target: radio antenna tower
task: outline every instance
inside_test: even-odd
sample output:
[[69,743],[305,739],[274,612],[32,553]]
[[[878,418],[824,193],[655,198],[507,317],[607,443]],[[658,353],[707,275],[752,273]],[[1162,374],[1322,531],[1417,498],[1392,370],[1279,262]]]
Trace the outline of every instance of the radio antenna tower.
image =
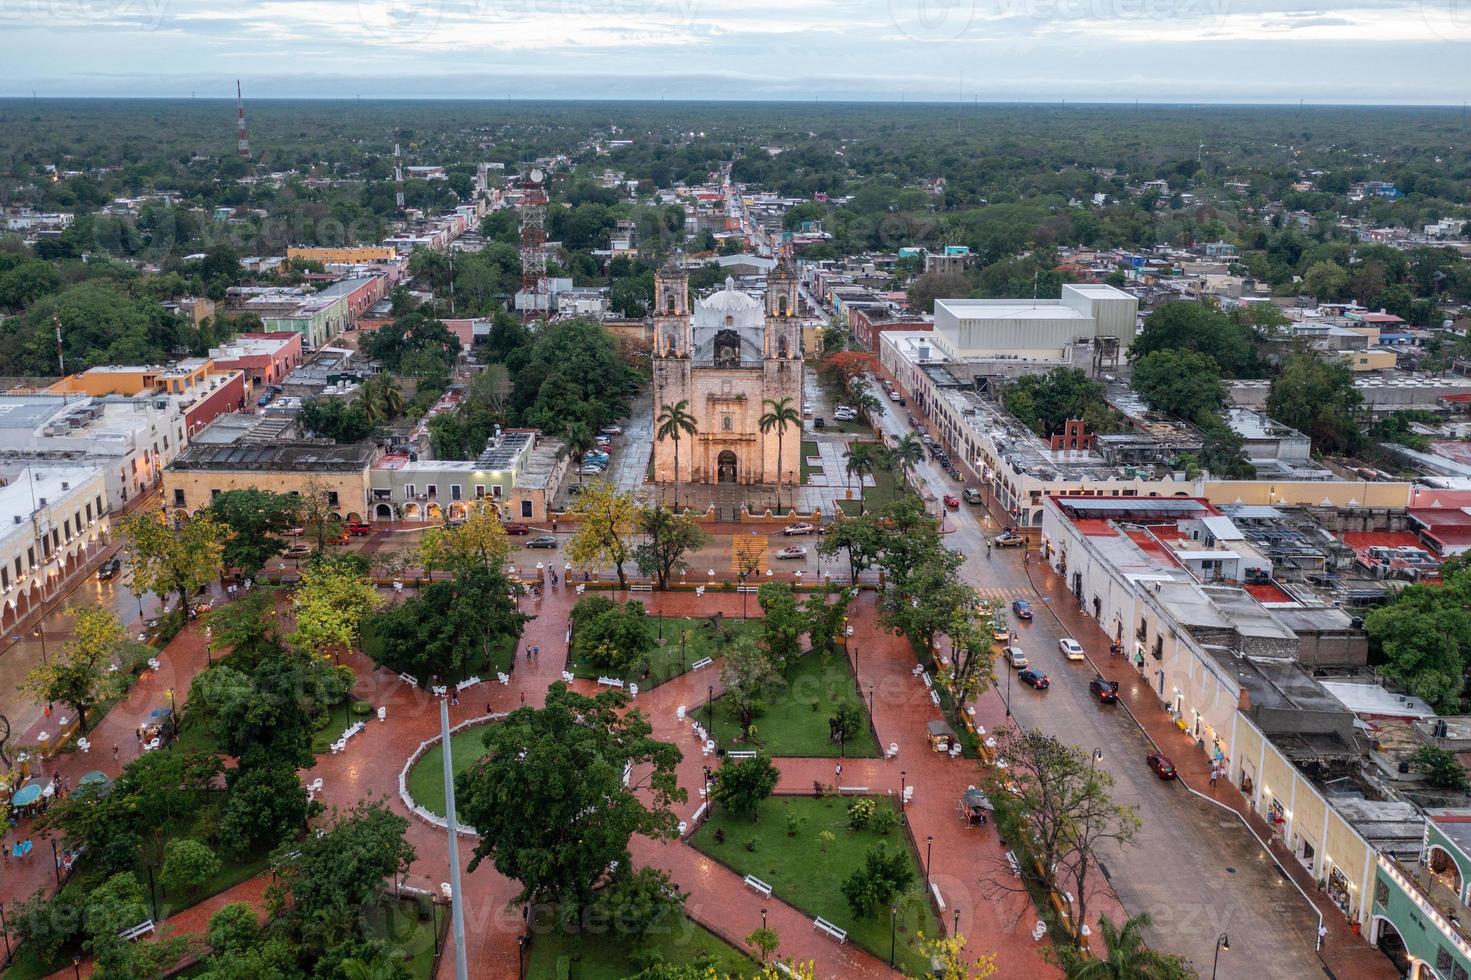
[[240,82],[237,78],[237,154],[240,158],[248,160],[251,156],[246,130],[246,123]]
[[395,127],[394,136],[394,146],[393,151],[394,159],[395,202],[397,211],[401,216],[405,211],[405,204],[402,159],[399,136],[399,130]]
[[544,221],[548,198],[544,187],[545,173],[538,168],[532,168],[520,185],[523,195],[521,202],[520,254],[523,273],[522,290],[525,300],[524,318],[532,319],[549,313],[549,291],[546,273],[545,232]]

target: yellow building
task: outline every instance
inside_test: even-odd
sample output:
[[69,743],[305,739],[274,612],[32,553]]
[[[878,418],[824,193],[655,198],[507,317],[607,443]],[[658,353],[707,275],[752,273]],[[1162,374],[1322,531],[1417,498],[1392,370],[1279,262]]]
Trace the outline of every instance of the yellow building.
[[56,394],[75,393],[94,396],[119,395],[126,397],[164,392],[172,394],[185,394],[201,386],[208,387],[208,379],[214,372],[213,360],[195,358],[167,365],[135,366],[98,366],[62,379],[50,386],[49,391]]
[[355,264],[390,261],[396,259],[396,251],[392,248],[377,246],[353,246],[349,247],[288,247],[287,252],[287,262],[301,261],[318,262],[326,265],[339,264]]
[[1358,373],[1393,369],[1397,362],[1397,356],[1394,350],[1380,348],[1342,351],[1341,355],[1353,372]]
[[178,511],[190,516],[209,506],[217,494],[236,489],[257,489],[280,493],[304,494],[315,486],[327,491],[330,505],[339,517],[348,521],[366,520],[370,466],[378,451],[372,443],[322,445],[313,443],[257,444],[195,444],[175,458],[163,473],[163,504],[168,515]]

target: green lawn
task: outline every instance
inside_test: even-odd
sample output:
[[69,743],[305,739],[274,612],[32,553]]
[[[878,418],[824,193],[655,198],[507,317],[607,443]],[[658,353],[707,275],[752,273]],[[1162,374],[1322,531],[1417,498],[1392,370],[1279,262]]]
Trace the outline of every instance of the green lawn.
[[[443,762],[441,748],[437,742],[418,762],[409,773],[407,787],[411,797],[421,806],[440,817],[444,815]],[[484,726],[476,726],[457,733],[450,737],[454,771],[457,775],[467,770],[484,752]]]
[[[872,474],[874,486],[865,488],[863,494],[863,509],[867,511],[873,510],[893,501],[899,491],[901,477],[896,469],[877,467]],[[855,485],[854,499],[838,501],[846,514],[857,515],[860,511],[860,503]]]
[[[672,618],[665,617],[660,627],[655,618],[655,637],[662,630],[662,646],[657,645],[648,656],[649,670],[647,678],[638,673],[621,675],[623,679],[637,682],[641,690],[648,690],[681,675],[694,663],[707,657],[721,657],[724,644],[747,632],[754,633],[759,630],[759,621],[725,618],[722,622],[729,639],[724,640],[712,633],[705,617]],[[568,668],[575,676],[593,679],[608,673],[584,661],[573,661]],[[681,637],[686,630],[689,634],[681,649]]]
[[[844,655],[840,651],[833,654],[825,665],[819,655],[808,652],[790,668],[785,691],[767,703],[754,722],[757,745],[775,757],[836,757],[841,752],[849,757],[878,757],[879,749],[870,727],[866,723],[857,735],[842,746],[829,740],[828,722],[834,705],[844,698],[857,702],[867,716],[867,705]],[[752,747],[739,741],[739,720],[724,696],[716,699],[712,735],[720,746],[729,749],[744,749]],[[702,707],[693,716],[704,723],[708,714]]]
[[398,901],[386,896],[380,906],[369,908],[366,913],[364,931],[368,938],[380,938],[386,941],[391,957],[402,962],[413,980],[430,980],[434,956],[434,918],[420,919],[418,902],[409,900]]
[[[313,753],[320,754],[329,752],[331,744],[352,724],[369,716],[355,716],[351,714],[351,706],[356,699],[350,698],[330,708],[327,724],[313,735]],[[217,753],[222,751],[217,737],[211,727],[196,721],[191,723],[186,716],[174,746],[175,751],[209,753]]]
[[820,466],[814,470],[808,463],[808,457],[818,457],[819,451],[817,442],[803,441],[800,445],[801,458],[800,463],[800,482],[805,486],[809,481],[809,477],[814,472],[825,472]]
[[[888,912],[864,920],[855,916],[841,892],[842,881],[863,866],[867,852],[882,840],[907,856],[914,873],[914,884],[899,899],[896,964],[908,976],[926,976],[928,963],[915,947],[915,933],[939,936],[939,924],[923,892],[923,872],[900,828],[885,836],[871,831],[851,831],[847,825],[847,806],[851,798],[823,797],[771,797],[762,804],[755,822],[717,808],[690,840],[695,848],[734,869],[738,874],[754,876],[772,885],[774,896],[811,916],[819,916],[847,931],[849,939],[886,961],[889,957],[891,924]],[[787,835],[789,813],[802,822],[795,836]],[[817,836],[826,831],[836,839],[824,845]],[[878,799],[880,806],[894,806],[892,799]],[[724,843],[716,843],[717,833],[723,836]]]
[[[622,938],[607,933],[570,935],[557,929],[535,934],[529,951],[527,977],[531,980],[558,980],[557,964],[560,958],[567,957],[570,968],[568,976],[573,980],[620,980],[639,972],[630,954],[634,952]],[[750,959],[710,932],[689,919],[680,919],[680,927],[674,934],[651,938],[643,948],[658,953],[666,963],[678,965],[694,963],[702,957],[709,957],[721,976],[744,976],[753,967]]]

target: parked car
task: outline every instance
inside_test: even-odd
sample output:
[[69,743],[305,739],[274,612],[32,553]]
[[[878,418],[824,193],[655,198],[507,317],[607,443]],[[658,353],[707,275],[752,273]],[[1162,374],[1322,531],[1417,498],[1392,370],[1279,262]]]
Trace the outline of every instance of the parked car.
[[1050,688],[1050,680],[1046,674],[1035,668],[1027,668],[1020,671],[1017,676],[1020,681],[1029,685],[1035,689],[1044,690]]
[[600,465],[593,463],[589,463],[578,468],[577,475],[598,475],[603,473],[606,469],[606,465]]
[[967,503],[974,504],[979,504],[983,502],[982,494],[979,490],[975,488],[968,487],[962,490],[962,497]]
[[611,444],[611,437],[604,435],[598,435],[595,439],[596,446],[601,449],[605,449]]
[[835,411],[834,416],[835,420],[841,422],[851,422],[856,421],[858,415],[854,412]]
[[576,496],[582,493],[587,485],[580,483],[569,485],[568,492],[568,497]]
[[1009,666],[1015,669],[1021,669],[1025,668],[1029,665],[1029,661],[1023,650],[1018,647],[1012,646],[1006,648],[1004,652]]
[[619,425],[610,425],[602,427],[601,432],[608,435],[619,435],[623,433],[623,428]]
[[901,397],[898,392],[892,389],[887,389],[890,400],[896,403],[901,402]]
[[302,536],[305,532],[305,528],[300,526],[288,529],[285,534],[289,536]]
[[825,419],[822,417],[816,417],[813,422],[813,428],[816,430],[825,430]]
[[810,417],[813,413],[813,406],[809,403],[803,403],[802,408],[802,412],[803,416]]
[[541,535],[526,542],[526,548],[543,549],[554,549],[557,544],[556,538],[551,535]]
[[1167,757],[1160,753],[1149,753],[1146,757],[1146,762],[1149,767],[1161,780],[1173,780],[1177,774],[1172,762]]
[[121,558],[113,557],[104,562],[98,569],[97,577],[99,581],[106,581],[112,579],[120,573],[122,566]]
[[350,536],[361,537],[367,536],[372,532],[372,528],[370,524],[359,521],[355,521],[346,523],[346,531]]
[[508,535],[525,535],[529,534],[530,529],[528,525],[521,523],[516,523],[507,523],[503,525],[504,529]]
[[777,551],[775,557],[779,559],[799,559],[804,558],[807,554],[807,549],[800,546],[787,546]]
[[258,397],[257,402],[257,407],[266,407],[272,400],[274,396],[270,392],[266,392]]
[[1058,641],[1058,645],[1064,656],[1067,660],[1074,661],[1080,661],[1084,659],[1084,652],[1081,646],[1076,640],[1069,638],[1063,638]]
[[783,527],[782,534],[786,536],[805,535],[814,533],[817,529],[813,524],[805,522],[799,522]]
[[1033,617],[1033,611],[1028,600],[1019,598],[1013,601],[1012,606],[1013,613],[1021,620],[1031,620]]
[[946,494],[943,499],[945,506],[950,509],[959,509],[960,501],[958,497],[954,495]]
[[312,550],[309,544],[302,543],[292,544],[285,552],[284,556],[288,558],[299,558],[309,556]]
[[1107,704],[1117,703],[1119,683],[1099,677],[1094,677],[1089,684],[1089,692],[1102,703]]
[[904,407],[908,405],[903,397],[899,397],[895,399],[895,400],[900,407]]
[[1008,529],[992,539],[992,544],[997,547],[1015,547],[1025,545],[1025,537],[1012,530]]

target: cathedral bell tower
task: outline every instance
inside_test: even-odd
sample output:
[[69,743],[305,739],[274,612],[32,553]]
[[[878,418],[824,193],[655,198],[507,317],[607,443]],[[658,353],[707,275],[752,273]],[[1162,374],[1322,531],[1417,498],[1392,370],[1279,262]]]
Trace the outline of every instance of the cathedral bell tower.
[[[688,275],[681,254],[676,252],[655,272],[652,329],[653,417],[657,419],[664,407],[686,402],[686,411],[695,416],[699,427],[704,430],[703,406],[696,404],[692,380],[693,334]],[[655,480],[665,483],[676,476],[672,455],[673,447],[668,440],[655,440]],[[690,479],[695,461],[694,442],[686,436],[677,474],[681,479]]]
[[801,330],[798,312],[798,278],[787,256],[784,252],[768,275],[766,295],[766,316],[764,346],[764,357],[785,360],[802,357]]
[[[778,403],[785,401],[790,408],[801,410],[804,368],[798,300],[798,278],[789,257],[783,250],[767,278],[762,369],[761,412],[766,411],[767,402]],[[799,481],[801,424],[767,435],[764,440],[762,482],[769,485],[777,482],[779,465],[781,482],[795,486]]]
[[654,276],[653,349],[655,358],[678,357],[689,358],[692,348],[691,312],[689,301],[689,277],[679,254],[674,252]]

